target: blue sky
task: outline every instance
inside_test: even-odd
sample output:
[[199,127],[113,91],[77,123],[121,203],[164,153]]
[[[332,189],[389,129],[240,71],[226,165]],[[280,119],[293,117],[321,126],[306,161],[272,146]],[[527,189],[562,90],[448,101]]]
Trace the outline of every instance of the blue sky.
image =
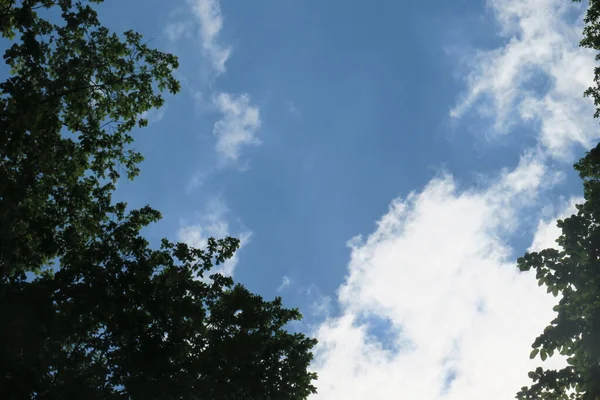
[[193,0],[133,0],[126,2],[106,1],[100,8],[105,22],[116,31],[134,29],[153,39],[153,45],[180,56],[182,89],[161,111],[149,115],[151,126],[136,133],[136,146],[146,157],[140,178],[131,183],[121,182],[117,193],[134,207],[149,203],[163,212],[164,219],[147,231],[153,241],[165,236],[201,246],[207,236],[229,234],[243,238],[243,248],[223,270],[267,298],[282,295],[286,304],[300,308],[306,319],[295,327],[321,339],[314,368],[320,374],[318,399],[505,399],[527,382],[526,372],[536,363],[528,360],[530,344],[551,318],[555,299],[538,290],[533,276],[517,273],[513,261],[527,249],[551,246],[557,234],[553,220],[570,212],[581,188],[570,166],[598,138],[592,106],[581,94],[591,82],[594,55],[578,48],[583,8],[563,0],[480,0],[409,2],[398,1],[284,0],[275,1]]

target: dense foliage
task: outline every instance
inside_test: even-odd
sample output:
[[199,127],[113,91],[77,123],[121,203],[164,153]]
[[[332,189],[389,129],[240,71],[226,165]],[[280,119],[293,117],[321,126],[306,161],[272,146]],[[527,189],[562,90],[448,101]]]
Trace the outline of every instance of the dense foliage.
[[101,25],[93,6],[102,0],[0,0],[0,25],[8,76],[0,85],[0,361],[0,391],[2,399],[303,399],[314,392],[314,374],[308,371],[314,339],[285,331],[285,324],[301,317],[297,310],[284,308],[279,298],[269,302],[218,274],[210,275],[210,268],[230,258],[239,245],[237,238],[210,239],[203,250],[164,240],[160,249],[151,248],[139,231],[161,215],[149,207],[129,211],[125,203],[113,202],[111,195],[121,174],[135,178],[142,156],[132,148],[131,129],[146,126],[143,113],[164,103],[161,91],[177,92],[180,86],[172,74],[177,65],[176,57],[148,47],[139,34],[131,31],[118,35]]

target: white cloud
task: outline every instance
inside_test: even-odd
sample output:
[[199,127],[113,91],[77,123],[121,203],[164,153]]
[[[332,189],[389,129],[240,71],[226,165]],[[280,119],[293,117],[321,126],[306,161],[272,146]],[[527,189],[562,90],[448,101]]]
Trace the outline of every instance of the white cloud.
[[[207,92],[195,90],[193,96],[197,104],[197,108],[214,108],[223,115],[214,125],[213,132],[217,139],[216,148],[218,153],[223,156],[222,164],[227,164],[239,159],[241,148],[247,145],[256,145],[261,143],[256,134],[261,125],[259,108],[251,103],[249,94],[232,94],[214,90],[213,82],[209,79]],[[210,65],[210,71],[218,76],[226,72],[226,63],[232,53],[231,47],[222,43],[220,36],[223,29],[224,20],[219,0],[187,0],[188,8],[184,11],[176,9],[178,15],[185,11],[194,18],[199,28],[199,34],[203,53]],[[166,26],[165,33],[168,37],[174,40],[189,36],[192,22],[188,20],[175,22]],[[202,180],[200,175],[194,175],[186,190],[190,191],[201,184]]]
[[289,286],[292,282],[290,278],[286,276],[284,276],[283,275],[282,282],[278,287],[276,290],[279,292],[283,291],[283,290]]
[[225,72],[225,64],[231,54],[231,47],[222,45],[219,41],[219,35],[223,27],[223,18],[221,11],[219,0],[189,0],[192,12],[199,24],[203,50],[205,54],[209,59],[214,71],[219,75]]
[[539,136],[540,144],[556,158],[564,159],[569,158],[571,145],[578,144],[589,147],[591,142],[597,135],[594,122],[589,117],[593,112],[593,106],[590,101],[581,101],[583,91],[592,84],[594,55],[592,51],[578,47],[582,28],[581,23],[571,24],[567,17],[575,11],[582,13],[584,8],[563,0],[489,0],[488,5],[497,20],[505,45],[496,49],[472,52],[468,55],[470,71],[467,76],[468,89],[457,106],[451,110],[451,116],[458,118],[464,115],[470,108],[476,107],[483,114],[495,120],[494,128],[497,133],[506,133],[517,123],[531,121],[540,125]]
[[176,41],[185,38],[189,38],[191,35],[192,24],[188,21],[175,21],[167,24],[164,30],[164,34],[166,35],[168,39],[172,41]]
[[165,105],[159,108],[154,108],[148,111],[143,112],[140,116],[140,117],[148,120],[148,124],[151,124],[159,122],[163,119],[166,114],[168,107]]
[[201,187],[204,185],[214,171],[211,167],[210,169],[200,170],[193,174],[189,180],[186,186],[186,191],[188,194]]
[[556,223],[558,219],[564,219],[577,212],[575,205],[578,204],[583,204],[584,200],[582,197],[573,197],[567,201],[564,201],[556,212],[550,211],[550,217],[540,219],[531,245],[527,251],[539,251],[548,248],[554,248],[558,247],[556,240],[561,234],[561,230],[557,227]]
[[[221,198],[217,198],[209,202],[206,209],[198,223],[188,224],[182,221],[182,226],[177,232],[178,240],[196,248],[205,249],[209,237],[220,239],[230,235],[234,235],[231,231],[226,215],[229,211]],[[233,257],[221,265],[211,270],[227,276],[232,276],[239,261],[238,255],[240,250],[249,243],[252,235],[251,231],[246,230],[235,234],[240,240],[240,249],[235,253]]]
[[238,159],[240,151],[243,146],[260,144],[260,140],[256,137],[256,133],[261,125],[260,115],[258,107],[251,105],[249,96],[245,94],[237,96],[224,93],[220,93],[214,98],[214,103],[219,110],[224,116],[214,124],[213,133],[217,138],[216,148],[218,153],[225,157],[225,161],[234,161]]
[[[560,182],[565,175],[551,166],[551,158],[568,159],[570,148],[575,144],[587,145],[597,134],[592,118],[593,108],[581,95],[590,83],[594,64],[591,52],[577,48],[582,28],[565,21],[573,6],[562,0],[489,0],[489,5],[506,40],[502,47],[491,51],[479,51],[473,55],[466,94],[450,115],[459,118],[473,107],[493,119],[496,133],[505,133],[516,126],[533,121],[539,129],[537,150],[526,152],[516,169],[504,170],[500,178],[472,189],[459,189],[451,176],[445,175],[432,180],[423,190],[393,201],[387,214],[381,218],[375,231],[364,240],[360,236],[350,240],[351,254],[347,277],[337,292],[340,315],[328,318],[314,331],[319,341],[314,368],[319,375],[317,399],[407,399],[490,400],[513,398],[520,387],[530,383],[527,372],[541,364],[550,368],[564,365],[564,360],[556,356],[543,363],[538,359],[529,360],[531,344],[553,317],[552,307],[558,300],[538,287],[533,273],[520,273],[515,265],[509,239],[519,228],[525,214],[543,212],[530,248],[534,250],[555,245],[554,240],[559,234],[554,219],[569,216],[577,199],[571,199],[555,210],[547,206],[548,200],[539,194]],[[540,77],[546,78],[547,88],[531,88]],[[383,335],[381,321],[387,326]]]
[[311,284],[306,288],[299,290],[303,294],[307,296],[307,300],[310,304],[310,308],[311,316],[320,319],[330,316],[332,312],[333,308],[333,302],[331,296],[326,295],[321,291],[319,287],[314,284]]
[[[498,181],[483,190],[458,190],[452,177],[446,175],[431,181],[423,191],[393,202],[388,213],[380,219],[376,230],[365,241],[357,237],[348,243],[352,250],[348,277],[337,293],[341,310],[340,317],[326,319],[316,333],[319,342],[315,367],[319,375],[317,399],[417,399],[488,400],[512,398],[521,386],[527,382],[527,373],[538,361],[529,361],[530,344],[552,317],[551,309],[556,300],[539,290],[532,274],[521,274],[509,259],[510,249],[502,238],[517,228],[518,214],[531,203],[547,178],[548,171],[533,156],[525,156],[515,170],[504,173]],[[369,319],[389,321],[389,343],[383,343],[369,332]],[[455,378],[447,388],[447,380],[451,375]]]
[[319,295],[313,302],[311,306],[311,312],[312,316],[317,317],[327,317],[331,314],[333,307],[332,300],[331,296]]

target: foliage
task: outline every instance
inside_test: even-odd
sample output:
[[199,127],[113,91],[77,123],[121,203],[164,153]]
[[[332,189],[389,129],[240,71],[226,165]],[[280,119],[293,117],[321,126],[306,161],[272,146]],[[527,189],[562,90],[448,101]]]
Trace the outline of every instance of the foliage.
[[[110,199],[114,185],[122,170],[132,179],[138,172],[137,164],[143,159],[141,155],[129,147],[133,140],[129,132],[137,125],[147,124],[139,115],[154,107],[160,107],[164,100],[153,88],[177,92],[180,86],[170,73],[178,65],[175,57],[147,47],[138,33],[125,31],[124,40],[99,24],[96,12],[89,5],[69,0],[25,0],[17,7],[15,0],[4,0],[0,5],[0,25],[3,37],[14,40],[3,55],[11,71],[10,77],[0,84],[0,204],[0,272],[4,275],[15,272],[34,271],[64,253],[72,235],[85,237],[97,234],[98,222],[112,211]],[[61,18],[45,19],[39,14],[48,14],[59,9]]]
[[577,214],[558,222],[558,226],[562,229],[562,234],[557,241],[559,249],[549,249],[527,254],[518,260],[518,266],[523,272],[534,268],[539,285],[543,285],[556,296],[560,293],[561,299],[554,309],[557,313],[556,317],[533,344],[532,358],[538,355],[543,360],[558,353],[567,357],[568,366],[560,370],[545,370],[540,367],[528,374],[535,381],[531,387],[522,389],[517,396],[521,399],[571,399],[594,400],[600,398],[600,214],[600,145],[592,150],[575,166],[584,182],[585,203],[577,206]]
[[103,399],[304,399],[316,390],[311,382],[317,377],[308,370],[315,340],[285,331],[285,324],[301,317],[298,310],[283,308],[280,297],[268,302],[220,274],[209,275],[210,268],[230,258],[239,245],[237,238],[209,239],[205,250],[163,240],[161,248],[153,250],[139,232],[161,215],[149,207],[127,211],[126,203],[113,203],[111,195],[122,172],[134,179],[142,156],[132,148],[131,129],[147,125],[142,113],[163,104],[162,91],[177,92],[180,86],[171,74],[178,62],[174,56],[149,48],[135,31],[118,36],[101,25],[92,6],[102,0],[0,0],[0,33],[10,44],[3,55],[11,74],[0,86],[0,344],[0,391],[3,399],[61,399],[68,398]]
[[307,369],[315,342],[301,334],[290,334],[284,330],[285,324],[300,317],[298,311],[282,308],[280,297],[269,303],[219,274],[201,280],[214,262],[220,263],[232,255],[238,243],[235,239],[209,240],[206,251],[164,241],[160,250],[150,250],[147,243],[139,234],[140,228],[159,217],[153,210],[143,209],[124,214],[119,212],[116,219],[103,224],[101,237],[72,251],[55,274],[46,273],[32,282],[14,280],[2,286],[0,316],[5,325],[0,334],[2,363],[0,367],[3,399],[65,399],[77,394],[77,398],[110,400],[115,399],[303,399],[315,390],[310,381],[315,378]]
[[[539,367],[528,373],[534,383],[528,387],[523,387],[517,395],[518,399],[569,399],[600,400],[600,190],[600,143],[574,166],[584,183],[584,203],[577,206],[577,213],[564,220],[559,220],[558,225],[563,232],[557,240],[559,249],[549,249],[527,254],[518,260],[518,266],[522,271],[535,270],[538,283],[547,287],[547,291],[555,296],[561,295],[560,302],[553,308],[557,313],[556,317],[532,345],[531,359],[539,356],[543,361],[557,353],[566,357],[568,365],[560,370],[549,370]],[[581,45],[596,50],[600,50],[600,0],[591,0],[584,21],[586,25]],[[592,97],[597,108],[595,117],[600,117],[600,67],[595,67],[595,85],[586,90],[585,95]],[[600,61],[600,52],[596,59]]]

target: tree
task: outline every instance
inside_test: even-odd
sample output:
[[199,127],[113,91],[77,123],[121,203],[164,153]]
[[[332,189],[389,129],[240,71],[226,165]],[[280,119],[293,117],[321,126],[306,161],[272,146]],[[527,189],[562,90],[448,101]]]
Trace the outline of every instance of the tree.
[[54,399],[77,398],[110,400],[115,399],[225,399],[304,399],[315,390],[311,382],[316,376],[307,370],[315,340],[285,331],[286,323],[301,318],[298,310],[283,309],[280,298],[268,302],[217,273],[203,280],[214,262],[219,263],[230,257],[237,246],[237,240],[209,240],[206,251],[164,241],[160,250],[150,250],[147,243],[139,234],[140,228],[159,217],[149,208],[128,213],[118,212],[114,220],[103,223],[101,237],[70,252],[56,273],[45,272],[31,283],[19,279],[1,287],[0,316],[4,326],[0,334],[0,375],[2,379],[0,391],[6,399]]
[[[523,387],[517,395],[518,399],[563,399],[600,400],[600,169],[600,143],[574,165],[584,183],[584,203],[577,206],[577,213],[557,223],[563,232],[557,240],[559,249],[549,249],[527,254],[518,260],[518,266],[522,271],[535,270],[538,283],[546,286],[548,292],[562,297],[554,309],[557,313],[556,317],[532,345],[531,359],[538,356],[543,360],[557,353],[567,357],[567,366],[559,370],[546,370],[540,367],[528,374],[534,383],[528,387]],[[596,50],[600,50],[600,0],[590,0],[588,10],[584,20],[586,24],[581,45]],[[593,98],[597,109],[594,117],[600,117],[600,67],[595,67],[595,85],[586,90],[585,95]],[[600,61],[600,54],[595,58]]]
[[102,0],[0,0],[0,32],[13,42],[3,56],[12,73],[0,86],[0,365],[0,392],[5,399],[236,399],[304,399],[316,390],[311,382],[317,377],[308,370],[316,340],[286,331],[286,323],[302,318],[297,309],[285,309],[280,298],[267,302],[227,277],[209,273],[211,267],[231,257],[240,244],[236,238],[209,239],[205,250],[163,240],[161,248],[152,249],[139,230],[160,218],[160,214],[149,207],[128,211],[126,203],[113,203],[111,196],[120,174],[135,178],[142,156],[132,148],[131,130],[146,123],[141,114],[164,103],[160,91],[178,92],[180,86],[171,73],[178,63],[174,56],[149,48],[138,33],[130,31],[119,37],[101,25],[92,5]]
[[[114,210],[110,200],[114,184],[123,171],[131,178],[136,177],[142,156],[130,147],[133,140],[129,132],[137,125],[144,126],[147,122],[139,116],[153,107],[160,107],[164,100],[154,87],[176,93],[180,86],[170,72],[178,66],[176,57],[149,48],[138,33],[125,31],[124,40],[101,25],[91,5],[71,0],[23,0],[18,7],[15,0],[1,0],[0,5],[0,27],[3,37],[14,40],[3,57],[11,71],[10,77],[0,84],[0,177],[0,276],[38,270],[63,253],[74,236],[84,241],[97,234],[98,222]],[[61,18],[49,18],[58,13]]]
[[534,269],[539,283],[556,296],[560,293],[562,297],[554,309],[557,313],[556,317],[532,345],[531,358],[538,356],[543,360],[558,353],[567,357],[568,366],[560,370],[545,370],[540,367],[528,373],[534,384],[529,387],[525,387],[516,395],[520,399],[568,399],[595,400],[600,399],[600,185],[600,144],[575,165],[584,183],[584,203],[577,206],[577,214],[558,222],[563,234],[557,240],[560,249],[546,249],[539,252],[529,253],[518,260],[518,266],[523,271]]

